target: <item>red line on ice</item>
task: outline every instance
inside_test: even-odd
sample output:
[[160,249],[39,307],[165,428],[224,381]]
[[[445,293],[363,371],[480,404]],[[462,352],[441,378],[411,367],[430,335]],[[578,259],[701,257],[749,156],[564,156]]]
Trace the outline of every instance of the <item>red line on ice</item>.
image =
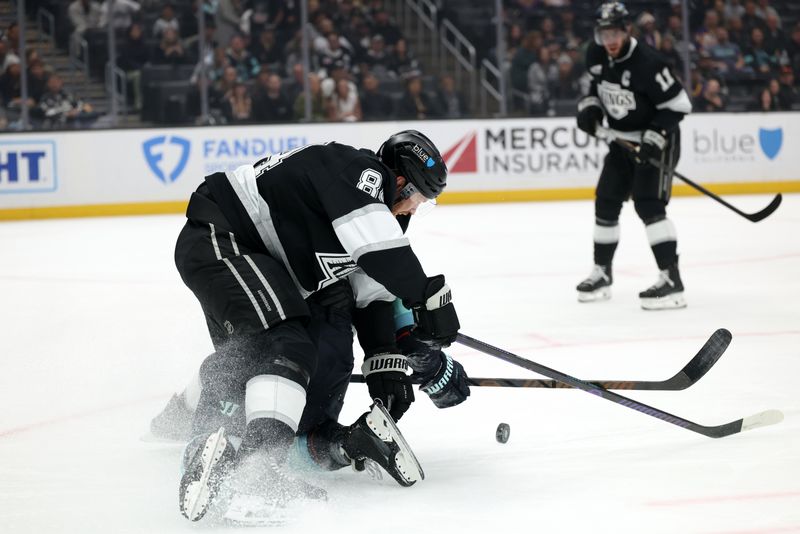
[[646,506],[677,506],[694,505],[713,504],[727,502],[748,501],[770,499],[795,498],[800,498],[800,491],[789,491],[787,492],[764,493],[756,494],[747,494],[720,496],[701,497],[681,499],[654,501],[646,502]]

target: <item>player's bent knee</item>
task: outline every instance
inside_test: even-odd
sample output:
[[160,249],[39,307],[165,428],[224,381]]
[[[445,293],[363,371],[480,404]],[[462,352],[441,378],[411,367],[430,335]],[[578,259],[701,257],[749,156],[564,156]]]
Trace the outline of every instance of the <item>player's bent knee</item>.
[[647,224],[651,222],[656,222],[666,217],[666,203],[660,200],[654,199],[652,200],[635,200],[634,203],[635,210],[640,219]]
[[622,205],[621,201],[614,200],[603,197],[597,197],[595,201],[595,215],[597,219],[610,222],[618,220]]

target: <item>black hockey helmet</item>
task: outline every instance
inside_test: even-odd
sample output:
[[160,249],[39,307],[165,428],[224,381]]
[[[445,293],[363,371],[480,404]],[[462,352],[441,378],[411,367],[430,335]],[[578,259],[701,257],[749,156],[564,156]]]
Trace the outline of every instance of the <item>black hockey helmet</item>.
[[405,130],[394,134],[382,144],[377,153],[378,156],[386,166],[393,170],[397,175],[405,177],[422,195],[429,199],[434,199],[443,191],[446,186],[447,175],[448,171],[440,152],[429,138],[417,130]]
[[601,4],[596,13],[596,18],[594,31],[595,43],[602,45],[600,37],[600,31],[604,29],[615,28],[621,29],[627,31],[631,21],[629,12],[623,2],[617,1],[606,1]]

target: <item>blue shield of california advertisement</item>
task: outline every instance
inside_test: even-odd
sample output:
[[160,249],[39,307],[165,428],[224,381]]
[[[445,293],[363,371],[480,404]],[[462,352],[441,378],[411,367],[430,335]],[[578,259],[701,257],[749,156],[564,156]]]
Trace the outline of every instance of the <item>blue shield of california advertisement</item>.
[[771,160],[775,159],[781,149],[783,138],[782,128],[771,129],[759,128],[759,138],[760,146],[765,155]]
[[[169,184],[175,182],[183,171],[188,161],[191,143],[188,139],[178,136],[158,136],[147,140],[142,145],[145,158],[151,171],[162,183]],[[172,161],[170,168],[165,168],[166,161]]]

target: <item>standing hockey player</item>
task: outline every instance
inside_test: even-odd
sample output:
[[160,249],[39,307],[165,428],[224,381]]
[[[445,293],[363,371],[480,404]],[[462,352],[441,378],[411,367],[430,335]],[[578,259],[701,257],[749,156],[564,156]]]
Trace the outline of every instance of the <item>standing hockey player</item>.
[[184,471],[179,490],[181,512],[192,521],[203,517],[225,480],[230,480],[237,464],[260,456],[264,470],[275,473],[270,485],[284,497],[320,497],[320,489],[287,477],[282,468],[312,392],[310,385],[317,372],[317,347],[308,328],[312,314],[305,299],[347,277],[357,302],[352,318],[365,352],[364,372],[371,396],[379,401],[351,427],[331,426],[324,439],[331,462],[342,466],[374,459],[403,485],[411,485],[422,476],[393,421],[400,418],[413,400],[410,378],[406,374],[407,362],[395,344],[391,302],[397,297],[413,312],[417,337],[442,348],[454,341],[459,325],[444,276],[426,277],[402,230],[401,220],[440,194],[446,184],[447,170],[435,145],[418,131],[403,131],[389,138],[376,153],[335,143],[302,147],[229,172],[210,175],[192,196],[187,211],[187,222],[178,239],[175,256],[180,276],[202,304],[216,353],[201,369],[202,388],[192,424],[192,438],[184,455]]
[[[589,277],[577,286],[579,302],[609,299],[612,279],[612,262],[619,238],[619,216],[623,202],[632,196],[637,214],[644,223],[647,236],[660,272],[657,283],[639,294],[642,308],[649,310],[686,307],[678,265],[676,228],[666,214],[666,206],[670,198],[672,173],[680,154],[680,138],[679,123],[691,110],[691,104],[687,94],[666,63],[656,51],[631,36],[629,14],[623,2],[604,2],[598,11],[595,29],[595,42],[588,45],[586,65],[592,80],[589,94],[578,102],[577,124],[580,129],[594,136],[605,117],[610,128],[626,139],[636,143],[639,153],[635,156],[615,143],[611,143],[596,189],[594,240],[594,267]],[[660,169],[648,163],[652,158],[661,162]]]

